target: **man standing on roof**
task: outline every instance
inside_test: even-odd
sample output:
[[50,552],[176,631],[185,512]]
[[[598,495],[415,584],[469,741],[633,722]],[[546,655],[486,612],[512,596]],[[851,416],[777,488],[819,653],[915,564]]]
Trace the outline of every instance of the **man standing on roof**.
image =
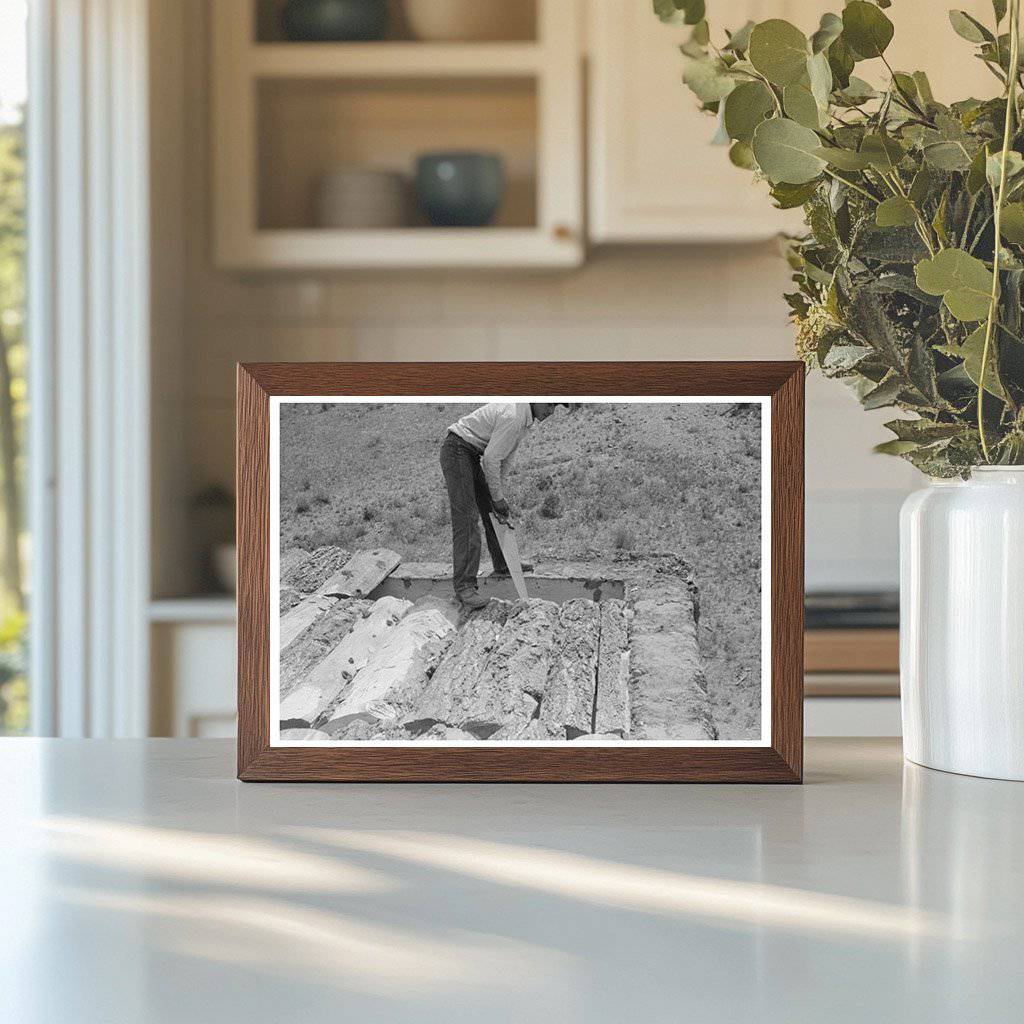
[[492,511],[501,522],[508,523],[510,515],[507,493],[508,474],[516,449],[534,422],[546,419],[559,403],[489,403],[464,416],[450,426],[441,448],[440,461],[451,505],[453,544],[453,583],[457,598],[468,609],[483,608],[488,602],[476,591],[481,549],[479,528],[482,521],[495,577],[508,577],[509,571],[489,516]]

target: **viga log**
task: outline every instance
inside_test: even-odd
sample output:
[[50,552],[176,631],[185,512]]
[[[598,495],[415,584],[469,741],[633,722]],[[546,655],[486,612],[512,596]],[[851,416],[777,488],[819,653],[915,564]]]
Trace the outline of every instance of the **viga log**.
[[331,576],[345,565],[351,557],[351,553],[339,547],[325,546],[310,552],[300,548],[292,548],[282,554],[280,561],[280,579],[281,585],[304,594],[309,594],[320,588]]
[[279,690],[282,700],[305,682],[309,674],[349,633],[370,607],[372,603],[365,600],[351,599],[336,601],[318,618],[298,635],[287,647],[283,647],[279,665]]
[[549,675],[557,657],[558,605],[548,601],[533,599],[513,605],[492,600],[486,608],[471,617],[435,672],[420,701],[405,719],[406,730],[420,737],[436,725],[457,729],[481,740],[527,738],[537,730],[536,721]]
[[[355,619],[346,634],[316,662],[306,676],[290,689],[289,695],[281,700],[280,719],[283,727],[301,727],[300,723],[311,724],[328,721],[352,679],[361,671],[388,631],[394,627],[412,606],[412,602],[385,596],[369,605],[362,600],[357,603],[365,609],[362,616]],[[289,655],[297,645],[293,644],[288,650]]]
[[[414,736],[423,736],[435,726],[457,728],[453,723],[465,721],[476,699],[487,665],[511,610],[507,602],[492,600],[481,610],[470,617],[442,659],[420,699],[404,720],[405,729]],[[530,701],[530,713],[536,702]]]
[[340,599],[364,597],[377,587],[400,563],[400,555],[387,549],[376,549],[357,553],[320,585],[312,595],[290,609],[281,616],[279,631],[280,648],[282,652],[322,615],[331,610]]
[[631,735],[631,716],[629,688],[630,657],[628,647],[629,612],[623,600],[609,600],[601,603],[600,638],[595,690],[594,733],[604,736],[618,736],[625,739]]
[[558,739],[573,739],[593,732],[593,722],[601,622],[600,605],[586,599],[575,599],[565,603],[560,610],[555,641],[556,653],[545,685],[542,690],[538,729],[541,735]]
[[349,724],[357,720],[394,723],[419,701],[431,675],[454,638],[460,612],[454,602],[435,597],[427,597],[416,603],[397,624],[383,636],[364,667],[356,676],[323,729],[327,733],[340,738]]
[[698,646],[691,591],[686,582],[676,577],[658,574],[648,583],[637,585],[633,593],[633,614],[629,640],[633,734],[634,739],[706,740],[717,739]]

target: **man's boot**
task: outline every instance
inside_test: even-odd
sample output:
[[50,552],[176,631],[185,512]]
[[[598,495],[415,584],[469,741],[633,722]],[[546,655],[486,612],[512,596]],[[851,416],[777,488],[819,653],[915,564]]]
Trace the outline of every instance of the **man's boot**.
[[483,597],[474,589],[468,589],[457,593],[457,598],[464,608],[468,610],[478,610],[484,608],[489,603],[488,599]]

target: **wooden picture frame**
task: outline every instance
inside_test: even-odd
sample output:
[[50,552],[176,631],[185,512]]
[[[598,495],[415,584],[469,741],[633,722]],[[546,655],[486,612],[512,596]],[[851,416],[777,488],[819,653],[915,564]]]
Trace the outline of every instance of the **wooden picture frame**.
[[[689,782],[800,782],[802,778],[803,662],[804,366],[796,361],[692,362],[282,363],[239,364],[237,374],[238,701],[238,778],[246,781]],[[492,396],[655,396],[667,402],[681,396],[763,398],[770,413],[770,463],[769,572],[764,572],[761,587],[770,589],[770,737],[762,736],[762,745],[722,743],[700,746],[643,745],[593,746],[586,744],[491,746],[276,746],[271,744],[270,582],[271,398],[294,396],[365,396],[370,401],[391,396]]]

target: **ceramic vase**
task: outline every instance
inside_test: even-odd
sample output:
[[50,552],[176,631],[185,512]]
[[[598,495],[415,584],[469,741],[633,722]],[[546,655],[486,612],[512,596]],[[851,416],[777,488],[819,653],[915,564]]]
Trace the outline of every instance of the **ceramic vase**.
[[1024,466],[1020,467],[977,467],[969,480],[936,481],[908,497],[901,512],[901,593],[900,664],[904,751],[907,758],[921,765],[955,773],[1024,781]]

